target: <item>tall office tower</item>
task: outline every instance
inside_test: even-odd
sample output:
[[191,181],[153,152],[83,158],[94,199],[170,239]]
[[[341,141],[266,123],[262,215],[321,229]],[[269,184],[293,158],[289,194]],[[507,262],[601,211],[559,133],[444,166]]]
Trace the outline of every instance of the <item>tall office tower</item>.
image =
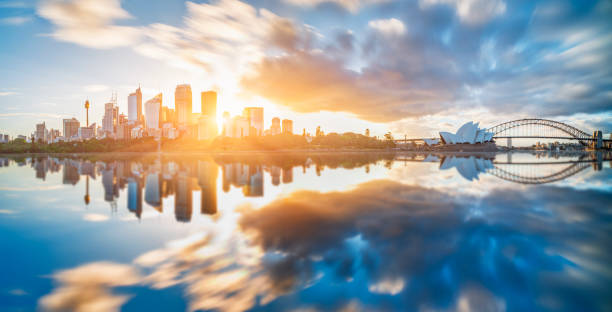
[[53,142],[57,139],[56,138],[60,137],[60,131],[57,129],[50,129],[49,133],[48,131],[48,136],[47,141],[49,142]]
[[263,133],[263,107],[248,107],[243,110],[243,116],[247,118],[249,122],[249,133],[253,135],[261,136]]
[[47,135],[47,131],[46,127],[45,122],[44,122],[40,124],[36,124],[35,141],[47,142],[46,141]]
[[80,125],[79,121],[75,118],[71,118],[73,119],[63,119],[63,134],[65,139],[69,139],[74,136],[78,135],[78,130],[79,132]]
[[116,128],[118,121],[118,107],[112,102],[110,102],[105,104],[105,112],[103,118],[103,125],[102,123],[103,131],[109,134],[113,134],[116,132]]
[[183,84],[177,86],[175,92],[175,108],[177,116],[177,123],[185,125],[192,123],[192,93],[191,88],[189,84]]
[[231,137],[232,135],[232,120],[231,120],[229,112],[225,111],[223,114],[223,122],[222,135],[224,136]]
[[272,120],[272,124],[270,130],[270,134],[273,135],[277,135],[281,133],[281,127],[280,120],[278,117],[274,117]]
[[146,125],[146,129],[158,129],[160,128],[162,108],[162,93],[159,94],[152,98],[145,103]]
[[217,93],[214,91],[207,91],[201,93],[201,118],[205,118],[207,124],[206,129],[207,134],[208,132],[209,138],[215,138],[218,134],[218,126],[216,121],[217,111]]
[[293,134],[293,121],[288,119],[283,119],[282,124],[282,133],[287,134]]
[[128,96],[128,120],[131,122],[136,122],[143,121],[142,104],[142,94],[140,86],[136,91]]

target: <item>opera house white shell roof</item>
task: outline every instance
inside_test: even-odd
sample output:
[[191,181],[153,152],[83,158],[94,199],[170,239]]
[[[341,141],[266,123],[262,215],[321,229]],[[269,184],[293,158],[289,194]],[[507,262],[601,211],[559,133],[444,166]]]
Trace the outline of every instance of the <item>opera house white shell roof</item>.
[[494,134],[491,132],[487,132],[486,129],[479,129],[479,123],[474,123],[470,121],[459,128],[455,134],[447,132],[440,132],[440,137],[442,141],[446,144],[468,144],[483,143],[488,142],[492,140]]

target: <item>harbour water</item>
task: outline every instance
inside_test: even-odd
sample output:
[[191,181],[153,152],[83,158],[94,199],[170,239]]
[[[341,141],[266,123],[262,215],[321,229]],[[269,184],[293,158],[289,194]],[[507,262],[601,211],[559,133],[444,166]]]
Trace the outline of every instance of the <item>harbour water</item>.
[[182,155],[157,154],[140,155],[0,156],[0,311],[184,311],[612,311],[612,163],[607,155],[583,152],[571,154],[527,153],[479,155],[365,153]]

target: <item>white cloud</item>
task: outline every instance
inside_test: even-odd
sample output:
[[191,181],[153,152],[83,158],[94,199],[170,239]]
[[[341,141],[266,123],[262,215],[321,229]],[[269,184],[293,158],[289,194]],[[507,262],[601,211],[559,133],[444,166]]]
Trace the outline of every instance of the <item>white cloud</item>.
[[283,0],[286,2],[295,5],[303,7],[308,7],[312,8],[324,3],[333,3],[344,8],[352,13],[356,13],[362,7],[367,5],[386,2],[390,0]]
[[5,92],[0,92],[0,96],[6,96],[17,95],[18,93],[10,91],[3,91]]
[[405,26],[402,21],[394,18],[389,19],[382,19],[370,21],[368,24],[369,27],[385,35],[391,36],[398,35],[398,36],[404,34],[406,30]]
[[422,8],[427,8],[433,6],[442,4],[452,6],[455,10],[456,14],[462,22],[471,25],[479,25],[489,21],[497,16],[505,13],[506,9],[506,3],[502,0],[420,0],[419,3]]
[[102,49],[128,45],[136,43],[141,35],[138,29],[134,27],[113,25],[113,20],[132,18],[128,12],[121,8],[119,0],[44,0],[39,6],[37,11],[39,15],[51,21],[56,27],[55,31],[50,35],[58,40],[75,43],[89,47]]
[[17,26],[22,25],[32,20],[32,17],[28,16],[16,16],[14,17],[8,17],[0,19],[0,23],[4,24],[9,25]]
[[93,93],[105,91],[109,89],[109,87],[105,85],[99,84],[93,84],[91,85],[86,85],[84,88],[85,91],[91,93]]

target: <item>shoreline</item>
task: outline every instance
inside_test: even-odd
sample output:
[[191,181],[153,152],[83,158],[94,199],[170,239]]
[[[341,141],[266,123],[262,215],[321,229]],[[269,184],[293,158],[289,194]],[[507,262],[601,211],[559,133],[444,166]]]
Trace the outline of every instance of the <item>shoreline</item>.
[[[43,153],[0,153],[0,156],[42,156],[46,155],[63,156],[71,156],[80,155],[84,156],[91,155],[143,156],[164,155],[172,156],[183,155],[265,155],[288,154],[382,154],[413,155],[435,155],[484,156],[494,156],[498,154],[519,153],[527,153],[531,154],[544,152],[539,150],[481,151],[460,151],[438,150],[426,150],[420,151],[412,150],[390,149],[287,149],[285,150],[247,150],[225,151],[172,151],[150,152],[124,152],[120,151],[106,152],[75,152],[53,153],[41,152]],[[577,152],[558,152],[558,154],[574,154]],[[579,154],[585,153],[589,153],[589,151],[583,151]]]

